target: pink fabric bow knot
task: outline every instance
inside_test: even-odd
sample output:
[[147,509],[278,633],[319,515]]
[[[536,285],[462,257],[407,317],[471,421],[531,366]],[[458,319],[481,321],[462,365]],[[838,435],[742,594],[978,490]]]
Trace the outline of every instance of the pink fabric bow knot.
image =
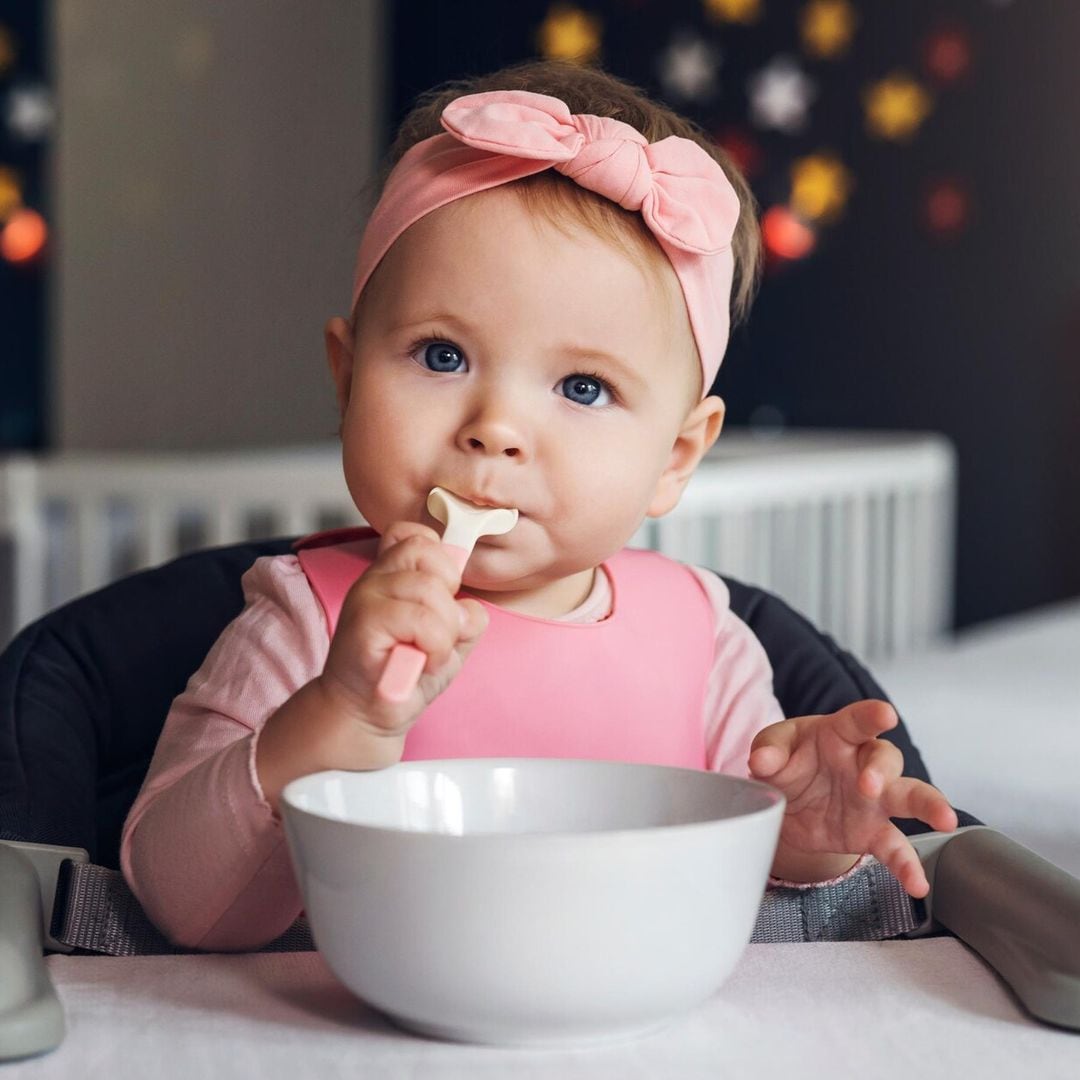
[[579,184],[643,216],[652,231],[682,250],[707,255],[715,255],[729,245],[739,216],[739,201],[720,165],[694,141],[672,136],[651,144],[632,126],[616,119],[585,114],[571,114],[567,105],[556,97],[522,91],[494,91],[457,98],[442,111],[441,124],[462,143],[494,153],[552,162],[554,168]]

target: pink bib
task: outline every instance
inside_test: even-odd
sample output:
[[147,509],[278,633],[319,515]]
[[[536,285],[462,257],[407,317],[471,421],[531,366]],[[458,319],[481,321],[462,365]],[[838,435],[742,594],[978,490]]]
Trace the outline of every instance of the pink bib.
[[[704,591],[687,566],[654,552],[626,548],[603,564],[612,584],[613,608],[607,619],[593,623],[560,622],[517,613],[483,601],[490,617],[488,628],[451,685],[428,706],[407,734],[403,760],[504,757],[579,758],[706,768],[704,709],[706,686],[714,656],[714,612]],[[370,529],[340,529],[307,538],[296,545],[299,562],[323,607],[331,636],[347,591],[373,561],[359,552],[376,533]]]

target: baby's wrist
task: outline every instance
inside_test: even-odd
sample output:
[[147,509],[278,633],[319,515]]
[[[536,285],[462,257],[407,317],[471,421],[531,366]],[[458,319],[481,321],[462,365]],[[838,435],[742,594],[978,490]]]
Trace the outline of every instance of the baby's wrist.
[[383,768],[399,762],[405,745],[403,736],[378,736],[357,722],[357,718],[326,693],[326,687],[316,678],[303,686],[268,719],[257,735],[255,747],[255,770],[265,798],[274,814],[279,816],[280,794],[288,782],[301,776],[330,769],[362,770]]
[[330,746],[336,748],[339,741],[347,748],[348,764],[341,762],[332,748],[327,751],[334,760],[323,768],[379,768],[399,762],[404,746],[404,732],[385,728],[371,722],[368,710],[343,688],[340,683],[324,672],[309,684],[320,699],[320,713]]
[[841,876],[853,868],[862,857],[861,853],[806,852],[793,849],[782,843],[778,844],[770,872],[771,877],[791,882],[804,883],[827,881]]

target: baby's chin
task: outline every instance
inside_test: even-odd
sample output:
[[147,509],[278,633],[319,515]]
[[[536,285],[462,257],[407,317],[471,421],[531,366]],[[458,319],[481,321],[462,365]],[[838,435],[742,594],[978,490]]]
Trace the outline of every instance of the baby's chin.
[[527,570],[520,555],[507,549],[487,545],[481,537],[475,546],[464,571],[462,582],[464,587],[480,591],[515,591],[543,584],[545,579]]

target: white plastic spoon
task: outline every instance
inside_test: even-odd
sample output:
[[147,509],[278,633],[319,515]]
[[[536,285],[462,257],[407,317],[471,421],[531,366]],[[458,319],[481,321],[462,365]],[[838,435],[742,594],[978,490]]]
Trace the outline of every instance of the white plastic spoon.
[[[430,513],[445,525],[442,541],[463,571],[479,536],[504,534],[514,527],[518,518],[517,508],[479,507],[440,487],[434,487],[428,495],[427,506]],[[408,698],[416,684],[427,661],[427,656],[422,650],[408,643],[398,643],[392,649],[377,686],[377,693],[385,700],[400,702]]]

